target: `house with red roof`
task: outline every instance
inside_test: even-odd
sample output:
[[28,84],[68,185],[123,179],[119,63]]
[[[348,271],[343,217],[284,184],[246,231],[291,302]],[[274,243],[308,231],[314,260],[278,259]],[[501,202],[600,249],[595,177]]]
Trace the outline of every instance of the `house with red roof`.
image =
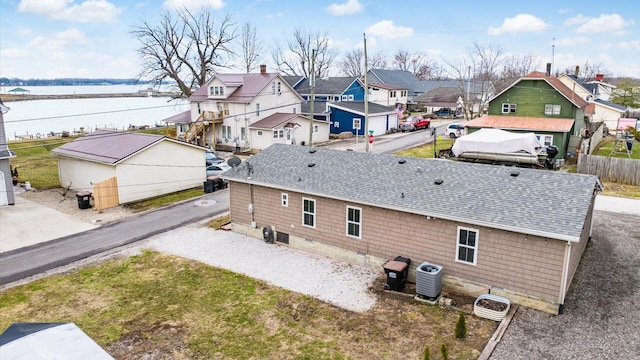
[[[301,114],[301,104],[305,101],[279,73],[268,73],[265,65],[260,65],[260,73],[217,73],[208,82],[193,93],[189,98],[191,109],[188,129],[178,127],[178,139],[215,149],[238,150],[262,149],[273,143],[285,142],[290,144],[303,142],[303,138],[308,138],[310,126],[321,131],[326,131],[326,136],[318,134],[317,140],[328,138],[328,125],[316,120],[312,124],[306,116],[286,116],[290,121],[280,121],[284,117],[276,114],[287,114],[292,115]],[[255,129],[255,133],[250,135],[251,129]]]
[[555,145],[559,150],[558,159],[568,154],[575,154],[577,149],[569,147],[569,141],[572,137],[579,139],[585,132],[585,128],[589,128],[590,118],[586,107],[590,104],[557,78],[541,72],[534,71],[518,80],[501,92],[489,100],[488,114],[465,123],[468,134],[483,128],[493,128],[516,132],[534,132],[542,145],[547,146]]

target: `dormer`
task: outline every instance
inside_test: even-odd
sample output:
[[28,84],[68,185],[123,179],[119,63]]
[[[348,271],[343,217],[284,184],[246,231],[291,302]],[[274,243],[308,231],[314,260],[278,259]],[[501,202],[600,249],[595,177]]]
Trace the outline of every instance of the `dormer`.
[[224,97],[226,94],[225,88],[227,88],[223,85],[213,85],[209,86],[209,91],[208,93],[209,97]]

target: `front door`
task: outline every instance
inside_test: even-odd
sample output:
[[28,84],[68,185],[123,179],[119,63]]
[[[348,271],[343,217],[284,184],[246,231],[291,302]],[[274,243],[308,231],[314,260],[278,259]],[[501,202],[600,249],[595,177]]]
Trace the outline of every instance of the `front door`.
[[289,145],[293,144],[292,143],[291,129],[290,128],[286,128],[288,129],[285,129],[285,143]]

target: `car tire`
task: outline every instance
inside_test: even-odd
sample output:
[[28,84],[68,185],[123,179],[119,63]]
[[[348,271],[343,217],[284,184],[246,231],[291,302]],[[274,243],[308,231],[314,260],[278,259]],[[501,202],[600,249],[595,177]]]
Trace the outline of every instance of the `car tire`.
[[449,136],[451,139],[455,139],[456,137],[455,133],[450,133]]

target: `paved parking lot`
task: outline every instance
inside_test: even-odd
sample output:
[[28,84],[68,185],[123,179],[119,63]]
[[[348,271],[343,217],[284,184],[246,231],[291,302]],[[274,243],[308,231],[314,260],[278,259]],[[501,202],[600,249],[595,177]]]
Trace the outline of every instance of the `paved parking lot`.
[[595,211],[592,239],[584,254],[575,276],[566,300],[563,314],[555,316],[522,307],[520,307],[502,339],[491,356],[491,360],[536,359],[640,359],[640,253],[640,215]]

